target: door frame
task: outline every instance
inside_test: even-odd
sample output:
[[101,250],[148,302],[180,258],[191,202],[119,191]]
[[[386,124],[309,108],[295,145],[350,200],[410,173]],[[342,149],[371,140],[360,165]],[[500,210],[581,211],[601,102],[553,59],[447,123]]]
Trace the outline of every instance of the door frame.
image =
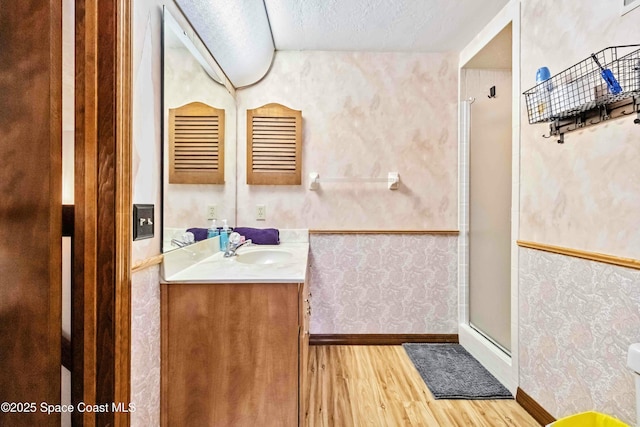
[[112,403],[128,406],[130,402],[130,379],[131,277],[130,266],[132,214],[131,209],[131,109],[132,102],[131,81],[131,2],[127,0],[75,0],[75,203],[73,271],[72,308],[72,404],[108,404],[108,412],[72,412],[73,425],[93,426],[98,425],[129,426],[129,412],[111,410]]
[[458,243],[459,339],[460,343],[515,395],[518,385],[518,281],[518,247],[516,243],[519,232],[519,188],[520,164],[520,1],[511,0],[493,19],[460,53],[458,70],[459,116],[460,130],[463,122],[462,78],[464,65],[479,52],[501,31],[511,23],[512,27],[512,158],[511,225],[511,358],[489,340],[469,326],[469,157],[469,144],[464,139],[463,131],[459,131],[459,190],[459,212],[458,219],[460,233]]

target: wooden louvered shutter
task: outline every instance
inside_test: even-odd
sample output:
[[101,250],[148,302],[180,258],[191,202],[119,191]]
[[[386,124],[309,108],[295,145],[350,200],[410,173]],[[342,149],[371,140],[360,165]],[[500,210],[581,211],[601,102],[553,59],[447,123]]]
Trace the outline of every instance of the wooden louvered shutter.
[[225,113],[224,109],[218,109],[199,102],[194,102],[178,108],[169,110],[169,183],[190,184],[224,184],[224,155]]
[[301,111],[291,109],[279,104],[268,104],[252,110],[247,110],[247,184],[278,185],[301,185],[301,130],[302,120]]

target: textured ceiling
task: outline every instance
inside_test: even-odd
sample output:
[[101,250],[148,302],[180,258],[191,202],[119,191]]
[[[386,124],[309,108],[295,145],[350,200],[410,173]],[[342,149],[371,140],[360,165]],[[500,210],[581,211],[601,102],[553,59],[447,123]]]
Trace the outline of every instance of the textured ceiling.
[[234,86],[237,88],[249,85],[261,79],[267,72],[271,64],[274,52],[274,46],[269,27],[269,23],[262,0],[235,0],[231,1],[213,0],[175,0],[175,1]]
[[506,4],[509,0],[265,0],[276,48],[280,50],[327,50],[350,51],[402,51],[421,52],[461,50]]
[[255,83],[267,73],[275,50],[374,51],[434,52],[461,51],[500,10],[509,0],[232,0],[175,0],[175,1],[234,86],[238,88]]

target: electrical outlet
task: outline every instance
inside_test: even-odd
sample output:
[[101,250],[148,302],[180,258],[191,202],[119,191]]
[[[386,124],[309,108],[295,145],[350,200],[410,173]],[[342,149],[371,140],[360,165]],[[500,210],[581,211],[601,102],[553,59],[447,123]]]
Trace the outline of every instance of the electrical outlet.
[[217,205],[207,205],[207,219],[210,220],[216,219],[218,218],[217,211]]
[[266,220],[266,205],[256,205],[256,219],[259,220]]

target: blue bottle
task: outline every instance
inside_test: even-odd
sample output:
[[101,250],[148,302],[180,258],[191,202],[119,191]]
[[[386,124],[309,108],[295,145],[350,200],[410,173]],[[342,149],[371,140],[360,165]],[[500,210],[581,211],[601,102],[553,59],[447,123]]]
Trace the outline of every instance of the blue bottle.
[[221,231],[220,232],[220,250],[222,251],[226,251],[228,242],[229,233],[229,229],[226,218],[223,221],[223,226]]
[[[536,75],[536,83],[539,84],[550,79],[551,77],[549,69],[546,67],[541,67],[537,70]],[[546,86],[547,90],[552,90],[552,86],[550,81]]]
[[550,72],[547,67],[540,67],[536,73],[536,84],[537,82],[536,97],[537,115],[535,118],[538,120],[547,120],[551,115],[552,108],[551,101],[551,95],[550,93],[553,89]]
[[217,220],[213,219],[210,227],[207,232],[207,238],[211,238],[215,237],[219,235],[219,232],[216,225],[216,221]]

